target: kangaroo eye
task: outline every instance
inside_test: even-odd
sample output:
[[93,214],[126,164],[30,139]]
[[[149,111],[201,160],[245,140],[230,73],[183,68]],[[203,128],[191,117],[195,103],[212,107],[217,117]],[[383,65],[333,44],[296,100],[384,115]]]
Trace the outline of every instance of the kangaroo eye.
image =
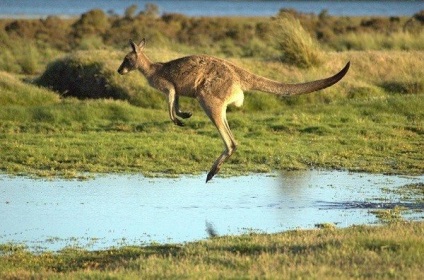
[[126,64],[130,66],[134,66],[135,62],[134,64],[134,60],[127,57],[125,57],[124,62]]

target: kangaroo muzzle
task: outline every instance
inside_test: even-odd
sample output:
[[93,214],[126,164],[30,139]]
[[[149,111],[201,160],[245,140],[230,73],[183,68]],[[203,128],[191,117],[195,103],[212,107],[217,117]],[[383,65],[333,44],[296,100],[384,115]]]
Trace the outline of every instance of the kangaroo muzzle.
[[128,74],[128,69],[127,69],[121,65],[118,69],[117,72],[122,75],[126,74],[127,72]]

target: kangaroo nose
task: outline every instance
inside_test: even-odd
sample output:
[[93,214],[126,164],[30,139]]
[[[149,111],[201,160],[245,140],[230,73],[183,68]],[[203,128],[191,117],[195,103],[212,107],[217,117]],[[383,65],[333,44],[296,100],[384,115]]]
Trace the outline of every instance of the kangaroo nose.
[[116,71],[120,74],[123,75],[127,73],[128,72],[125,68],[121,68],[121,67]]

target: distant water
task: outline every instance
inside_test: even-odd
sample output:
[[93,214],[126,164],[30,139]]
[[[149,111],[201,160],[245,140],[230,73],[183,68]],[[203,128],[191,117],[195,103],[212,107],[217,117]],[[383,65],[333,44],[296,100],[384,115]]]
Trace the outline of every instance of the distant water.
[[138,6],[139,10],[144,10],[145,4],[150,3],[157,5],[161,14],[166,13],[178,13],[193,16],[271,16],[276,14],[282,8],[288,8],[295,9],[301,12],[318,14],[323,10],[327,10],[331,15],[348,16],[369,16],[373,15],[388,16],[399,16],[401,15],[410,16],[424,9],[424,1],[346,1],[284,1],[226,0],[203,0],[199,1],[189,0],[167,0],[151,1],[129,0],[39,0],[0,0],[0,17],[45,17],[49,15],[74,16],[79,15],[87,11],[98,7],[106,12],[111,12],[122,15],[126,8],[134,4]]

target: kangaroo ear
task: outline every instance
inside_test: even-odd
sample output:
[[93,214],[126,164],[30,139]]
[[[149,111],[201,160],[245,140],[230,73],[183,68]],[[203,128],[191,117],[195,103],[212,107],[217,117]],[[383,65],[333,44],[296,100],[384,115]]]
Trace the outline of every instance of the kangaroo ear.
[[130,39],[129,42],[132,48],[133,52],[138,53],[139,51],[139,49],[137,45]]
[[146,42],[145,38],[143,38],[138,46],[138,47],[141,51],[145,46]]

